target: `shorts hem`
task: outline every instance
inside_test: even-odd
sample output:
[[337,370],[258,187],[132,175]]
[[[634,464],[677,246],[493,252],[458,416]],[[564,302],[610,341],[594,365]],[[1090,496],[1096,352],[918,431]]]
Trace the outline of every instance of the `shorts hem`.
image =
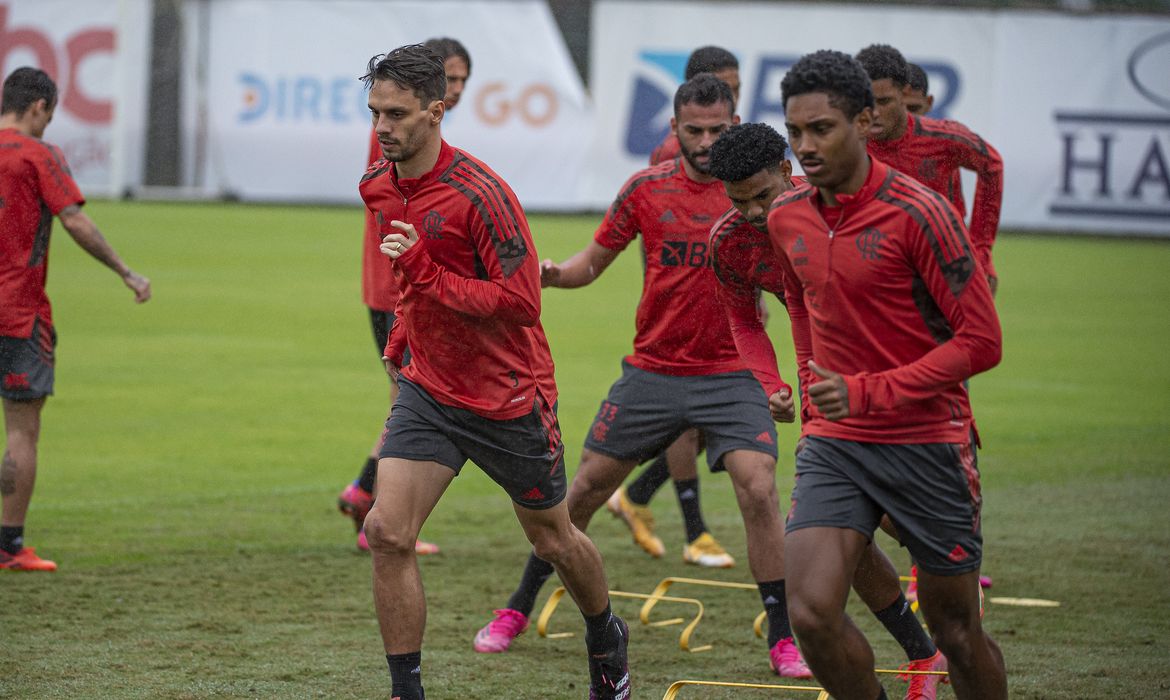
[[948,568],[944,570],[938,569],[931,565],[923,563],[921,560],[917,560],[917,564],[918,568],[932,575],[945,577],[954,576],[958,576],[971,573],[977,571],[981,568],[982,562],[981,558],[973,563],[966,563]]
[[866,537],[868,541],[873,541],[874,531],[867,532],[860,527],[852,524],[843,524],[838,522],[826,521],[805,521],[793,525],[785,524],[785,534],[787,534],[802,529],[816,528],[847,529],[855,531]]
[[610,450],[596,446],[587,441],[583,446],[587,449],[613,459],[621,461],[640,461],[640,453],[636,453],[631,455],[622,455]]
[[723,463],[723,459],[730,451],[742,450],[756,452],[770,456],[774,460],[778,460],[779,453],[774,445],[772,450],[761,449],[759,445],[751,444],[733,445],[725,447],[717,454],[712,459],[712,453],[708,450],[708,466],[711,473],[717,473],[726,471],[726,467]]
[[458,474],[464,464],[455,465],[449,464],[439,459],[436,455],[430,454],[407,453],[399,451],[392,451],[388,453],[384,451],[379,454],[379,460],[387,458],[402,459],[402,460],[424,462],[434,462],[446,467]]
[[568,493],[563,493],[551,499],[535,504],[522,502],[513,498],[513,502],[523,508],[530,510],[547,510],[556,506],[562,502],[566,497]]
[[31,401],[49,397],[55,393],[51,390],[43,392],[20,392],[0,391],[0,398],[12,401]]

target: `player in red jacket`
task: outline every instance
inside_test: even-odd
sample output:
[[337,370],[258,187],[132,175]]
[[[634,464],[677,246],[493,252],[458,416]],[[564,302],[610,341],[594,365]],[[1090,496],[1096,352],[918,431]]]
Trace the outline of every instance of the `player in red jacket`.
[[[771,293],[784,303],[784,278],[782,264],[770,243],[766,221],[772,201],[794,187],[790,162],[786,159],[787,141],[771,127],[761,123],[733,125],[711,148],[711,173],[722,181],[733,206],[712,229],[709,248],[718,283],[718,297],[726,313],[739,354],[765,390],[774,421],[792,422],[796,414],[791,387],[780,377],[775,352],[757,310],[762,293]],[[854,590],[905,651],[910,671],[945,671],[946,661],[925,632],[900,589],[896,568],[872,542],[861,559],[853,579]],[[924,674],[911,676],[906,700],[934,700],[940,677]],[[802,412],[802,421],[808,418],[807,408]]]
[[858,53],[857,58],[870,76],[875,98],[874,118],[869,135],[868,152],[891,167],[908,175],[947,198],[963,218],[967,213],[961,185],[960,169],[972,170],[978,177],[972,208],[969,228],[970,240],[994,293],[998,282],[992,262],[992,249],[998,228],[1003,194],[1003,162],[998,152],[970,129],[957,122],[909,114],[904,101],[904,91],[907,85],[908,65],[900,52],[891,46],[874,44]]
[[934,640],[949,661],[951,682],[958,698],[1007,698],[1003,654],[981,626],[978,574],[982,557],[981,502],[974,426],[964,380],[997,364],[1001,355],[1001,332],[987,280],[956,210],[943,196],[866,154],[874,97],[865,69],[847,54],[820,50],[801,58],[784,77],[781,87],[789,140],[811,186],[791,190],[777,199],[767,220],[771,242],[781,261],[801,385],[808,402],[786,532],[790,615],[815,676],[835,698],[865,700],[886,697],[873,670],[873,650],[844,611],[851,578],[883,514],[888,514],[919,567],[920,606]]
[[[388,335],[395,323],[394,311],[398,298],[398,289],[391,272],[392,268],[380,251],[381,235],[372,215],[367,208],[365,212],[365,226],[363,243],[362,286],[363,301],[368,308],[376,347],[380,356],[386,344]],[[340,513],[352,519],[358,533],[357,546],[365,551],[368,547],[362,524],[372,504],[378,457],[383,437],[380,433],[357,478],[343,490],[338,499]],[[443,101],[446,109],[450,110],[458,104],[470,74],[471,59],[465,47],[455,39],[442,37],[427,40],[424,45],[438,53],[443,60],[447,86]],[[372,164],[383,157],[376,130],[371,129],[367,164]],[[415,546],[418,554],[433,554],[439,551],[438,545],[420,540]],[[397,396],[397,385],[391,380],[389,390],[391,407]]]
[[[666,480],[673,480],[689,542],[695,539],[695,534],[707,531],[700,505],[697,456],[703,447],[702,438],[697,430],[688,430],[644,468],[629,484],[617,490],[607,503],[607,508],[629,526],[635,542],[653,557],[661,557],[665,550],[662,540],[654,533],[654,518],[648,503]],[[700,73],[710,73],[728,85],[737,104],[740,95],[739,60],[728,50],[715,46],[703,46],[690,53],[685,69],[685,80],[690,80]],[[691,562],[713,568],[727,568],[734,565],[734,560],[712,536],[709,551]],[[650,166],[681,157],[679,140],[672,129],[650,156]]]
[[57,106],[57,86],[44,71],[26,66],[13,71],[4,81],[0,120],[0,386],[6,430],[6,444],[0,468],[0,496],[3,502],[0,517],[0,570],[53,571],[57,564],[37,556],[32,547],[23,546],[24,525],[35,482],[42,407],[54,388],[56,333],[54,329],[50,303],[45,290],[52,219],[58,217],[69,234],[89,254],[116,272],[140,304],[151,297],[150,281],[130,269],[115,252],[93,222],[81,209],[85,202],[59,148],[41,140]]
[[[628,698],[630,690],[627,659],[628,626],[611,612],[602,560],[594,544],[570,522],[565,497],[564,451],[556,414],[557,395],[551,355],[540,321],[540,266],[525,216],[511,188],[485,164],[444,142],[439,128],[444,115],[445,78],[441,56],[422,45],[412,45],[372,58],[368,67],[369,104],[384,158],[369,167],[358,188],[384,236],[381,249],[390,259],[400,294],[383,360],[401,388],[389,418],[379,459],[375,502],[364,524],[373,557],[375,605],[393,685],[391,696],[400,700],[422,700],[421,647],[427,610],[414,546],[419,531],[441,496],[467,460],[474,462],[511,496],[515,514],[536,553],[555,568],[585,617],[591,699]],[[409,346],[413,359],[404,367],[404,356]]]

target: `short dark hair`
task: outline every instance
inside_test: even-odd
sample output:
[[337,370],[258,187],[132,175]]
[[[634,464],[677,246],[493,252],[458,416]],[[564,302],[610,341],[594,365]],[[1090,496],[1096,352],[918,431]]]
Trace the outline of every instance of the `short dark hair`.
[[906,85],[908,81],[908,63],[898,49],[886,44],[873,44],[861,50],[856,57],[872,81],[888,79],[896,86],[901,87]]
[[788,147],[787,141],[772,127],[763,123],[743,123],[729,127],[710,147],[710,174],[724,182],[736,182],[748,179],[764,169],[777,170],[785,158]]
[[820,50],[805,55],[789,70],[781,82],[782,104],[786,107],[791,97],[808,93],[821,92],[828,95],[830,104],[843,112],[850,120],[867,107],[872,108],[875,104],[870,80],[861,64],[846,53],[830,50]]
[[422,44],[414,44],[397,48],[385,54],[376,55],[369,60],[367,67],[367,73],[360,78],[369,90],[376,80],[391,80],[403,89],[410,89],[425,107],[435,100],[441,101],[446,95],[446,78],[443,60],[438,53]]
[[721,102],[726,102],[734,115],[735,109],[735,98],[730,88],[727,84],[710,73],[701,73],[681,84],[676,91],[674,99],[674,114],[677,116],[681,107],[687,104],[697,104],[703,106],[708,106]]
[[926,71],[919,65],[915,63],[907,63],[907,83],[911,89],[920,92],[924,95],[929,94],[929,80]]
[[448,58],[455,57],[459,57],[466,63],[469,75],[471,71],[472,63],[469,53],[462,43],[453,38],[447,37],[436,37],[426,40],[423,45],[435,51],[445,63]]
[[729,50],[716,46],[704,46],[692,51],[686,66],[684,76],[687,81],[701,73],[714,73],[733,68],[738,70],[739,64],[737,59]]
[[44,70],[27,66],[15,69],[4,81],[2,96],[0,100],[0,114],[14,113],[20,115],[25,114],[32,105],[39,100],[44,99],[49,107],[55,106],[57,98],[57,86]]

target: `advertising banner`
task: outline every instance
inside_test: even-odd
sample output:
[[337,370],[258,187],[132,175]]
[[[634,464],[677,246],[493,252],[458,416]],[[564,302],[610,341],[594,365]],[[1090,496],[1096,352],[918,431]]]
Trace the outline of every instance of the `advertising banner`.
[[507,180],[526,206],[556,209],[579,207],[579,175],[583,171],[591,119],[581,80],[573,67],[546,3],[532,0],[478,2],[337,0],[326,3],[304,0],[227,0],[209,4],[206,99],[208,132],[205,141],[206,182],[192,184],[235,193],[244,198],[295,201],[358,201],[357,183],[365,168],[371,125],[364,86],[359,79],[372,55],[437,36],[455,37],[467,47],[472,59],[471,76],[460,103],[444,117],[443,134],[448,141],[485,161]]
[[788,67],[804,53],[827,47],[853,54],[870,43],[890,43],[927,70],[936,104],[932,115],[960,120],[998,149],[1005,160],[1004,227],[1102,232],[1170,233],[1170,52],[1170,19],[876,6],[733,2],[710,3],[598,1],[594,8],[590,75],[596,109],[595,144],[582,196],[595,206],[611,199],[631,172],[642,167],[669,127],[674,89],[682,81],[687,57],[694,48],[712,43],[729,49],[739,58],[742,87],[738,112],[745,121],[766,121],[784,133],[779,84]]
[[141,179],[150,33],[148,0],[0,0],[0,64],[5,77],[18,66],[36,66],[50,75],[58,86],[58,105],[44,138],[62,149],[78,183],[87,195],[107,195],[122,191],[126,184]]

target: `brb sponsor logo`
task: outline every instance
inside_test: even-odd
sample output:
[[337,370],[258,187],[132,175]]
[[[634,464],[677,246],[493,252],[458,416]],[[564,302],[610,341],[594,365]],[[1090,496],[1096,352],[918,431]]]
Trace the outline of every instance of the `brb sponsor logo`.
[[82,79],[94,73],[87,64],[102,54],[112,57],[115,47],[115,34],[112,28],[95,26],[80,30],[67,37],[59,44],[46,32],[32,26],[13,25],[10,21],[8,4],[0,4],[0,67],[6,76],[11,70],[23,65],[34,65],[45,71],[59,86],[59,108],[81,122],[93,125],[107,125],[112,121],[113,105],[111,100],[92,93],[93,83]]
[[[665,139],[670,130],[674,93],[684,79],[689,51],[647,49],[639,51],[637,68],[633,72],[632,95],[623,146],[632,157],[647,157]],[[768,122],[777,127],[783,127],[783,106],[781,102],[780,83],[788,69],[801,57],[796,54],[761,53],[740,58],[741,76],[754,76],[749,85],[745,83],[737,110],[747,122]],[[954,64],[931,60],[919,60],[909,57],[927,72],[936,103],[929,116],[946,119],[961,93],[961,74]]]
[[1164,229],[1170,222],[1170,75],[1165,69],[1170,63],[1170,31],[1146,39],[1134,47],[1123,66],[1116,66],[1119,82],[1126,80],[1135,93],[1157,109],[1140,113],[1129,111],[1057,111],[1054,116],[1060,140],[1062,166],[1058,191],[1049,205],[1050,214],[1074,218],[1103,218],[1149,224]]

